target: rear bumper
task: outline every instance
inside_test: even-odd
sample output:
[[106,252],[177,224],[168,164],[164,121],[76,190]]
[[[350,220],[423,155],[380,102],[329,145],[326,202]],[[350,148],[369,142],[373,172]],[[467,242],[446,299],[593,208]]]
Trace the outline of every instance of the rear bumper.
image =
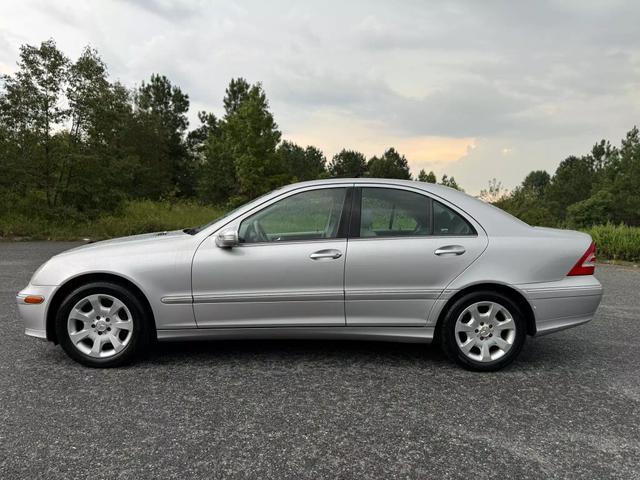
[[[57,286],[36,286],[30,284],[16,295],[16,299],[20,315],[23,320],[25,328],[25,334],[30,336],[47,339],[46,328],[46,318],[48,307],[54,292]],[[29,295],[36,295],[44,297],[44,301],[39,304],[28,304],[23,301]]]
[[518,285],[528,298],[533,309],[536,320],[536,335],[544,335],[583,324],[589,321],[593,318],[602,298],[603,290],[602,286],[593,275],[569,277],[559,281],[536,284]]

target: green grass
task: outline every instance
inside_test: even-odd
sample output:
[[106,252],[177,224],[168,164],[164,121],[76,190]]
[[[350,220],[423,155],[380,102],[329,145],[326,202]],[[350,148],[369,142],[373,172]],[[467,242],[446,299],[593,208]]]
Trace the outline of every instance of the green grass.
[[22,214],[0,216],[0,237],[8,239],[51,240],[76,240],[86,238],[97,240],[149,232],[180,229],[204,224],[220,216],[223,212],[218,208],[185,201],[164,202],[132,201],[125,204],[121,212],[116,215],[102,215],[94,221],[84,221],[80,222],[65,218],[62,214],[58,219],[32,218]]
[[590,234],[596,243],[597,249],[597,257],[601,259],[622,260],[632,262],[636,262],[640,261],[640,227],[631,227],[624,225],[616,225],[609,224],[592,227],[584,230]]

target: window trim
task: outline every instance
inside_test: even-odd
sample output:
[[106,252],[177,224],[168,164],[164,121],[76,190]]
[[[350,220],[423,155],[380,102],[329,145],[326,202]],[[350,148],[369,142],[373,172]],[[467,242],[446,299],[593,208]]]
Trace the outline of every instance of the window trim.
[[[466,238],[479,236],[477,229],[470,220],[457,209],[445,203],[439,199],[434,198],[426,192],[412,189],[399,187],[391,184],[374,184],[356,185],[353,188],[354,192],[350,226],[349,224],[349,240],[390,240],[413,239],[438,238]],[[430,218],[430,234],[426,235],[409,235],[369,237],[360,237],[360,227],[362,203],[362,190],[365,188],[379,188],[402,191],[424,196],[429,200]],[[434,202],[438,202],[458,215],[467,223],[472,230],[471,234],[441,235],[434,235]]]

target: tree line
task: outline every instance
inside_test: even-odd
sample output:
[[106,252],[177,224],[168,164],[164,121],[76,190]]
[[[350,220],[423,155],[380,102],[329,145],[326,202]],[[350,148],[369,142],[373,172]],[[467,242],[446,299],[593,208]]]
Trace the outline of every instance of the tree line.
[[481,197],[532,225],[558,227],[582,228],[610,223],[640,226],[640,135],[637,127],[633,127],[626,135],[618,148],[605,139],[595,144],[588,154],[580,156],[570,156],[561,162],[553,175],[543,170],[531,171],[512,192],[505,192],[498,180],[491,181],[488,189],[482,191]]
[[[313,146],[304,147],[283,139],[261,83],[252,84],[241,78],[232,79],[226,88],[221,117],[206,111],[198,112],[198,124],[190,129],[188,117],[190,97],[164,75],[156,74],[132,89],[109,79],[107,67],[96,50],[87,46],[74,62],[61,52],[52,39],[35,46],[22,45],[15,73],[0,77],[0,215],[13,212],[39,217],[91,220],[98,214],[116,212],[128,200],[162,200],[185,199],[228,209],[287,183],[330,177],[367,177],[413,179],[406,157],[393,148],[370,158],[357,151],[344,149],[328,160],[320,149]],[[618,147],[603,139],[585,156],[571,156],[562,161],[552,176],[547,171],[533,171],[511,192],[505,191],[495,178],[480,196],[533,225],[582,227],[613,222],[640,226],[640,134],[634,126]],[[415,180],[441,184],[460,189],[453,177],[444,176],[438,181],[434,173],[421,170]]]
[[[225,92],[222,117],[203,111],[198,113],[198,125],[190,129],[188,118],[190,97],[164,75],[156,74],[132,89],[109,79],[107,67],[95,49],[86,47],[74,62],[59,50],[53,39],[36,46],[23,45],[20,50],[16,73],[0,77],[0,213],[11,211],[30,212],[34,215],[86,219],[100,213],[116,211],[127,199],[163,200],[188,199],[229,208],[288,183],[330,177],[378,177],[412,179],[407,159],[393,148],[368,159],[360,152],[344,149],[328,161],[322,151],[313,146],[303,147],[284,139],[270,110],[266,93],[260,83],[251,84],[242,78],[232,79]],[[421,171],[418,180],[436,182],[435,174]],[[444,176],[439,182],[459,189],[454,179]]]

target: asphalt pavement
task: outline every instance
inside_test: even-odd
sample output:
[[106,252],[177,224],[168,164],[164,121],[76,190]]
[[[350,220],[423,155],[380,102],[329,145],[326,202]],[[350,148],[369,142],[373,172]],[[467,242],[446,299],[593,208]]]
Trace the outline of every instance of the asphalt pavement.
[[529,338],[519,359],[511,367],[496,373],[482,374],[465,371],[449,363],[437,348],[423,345],[368,342],[275,341],[228,341],[161,344],[141,361],[127,368],[103,370],[85,368],[71,361],[57,345],[24,336],[14,297],[40,263],[74,243],[0,243],[0,478],[94,479],[199,478],[358,478],[589,478],[640,478],[640,271],[631,267],[598,266],[596,274],[605,287],[605,296],[595,319],[586,325],[545,337]]

